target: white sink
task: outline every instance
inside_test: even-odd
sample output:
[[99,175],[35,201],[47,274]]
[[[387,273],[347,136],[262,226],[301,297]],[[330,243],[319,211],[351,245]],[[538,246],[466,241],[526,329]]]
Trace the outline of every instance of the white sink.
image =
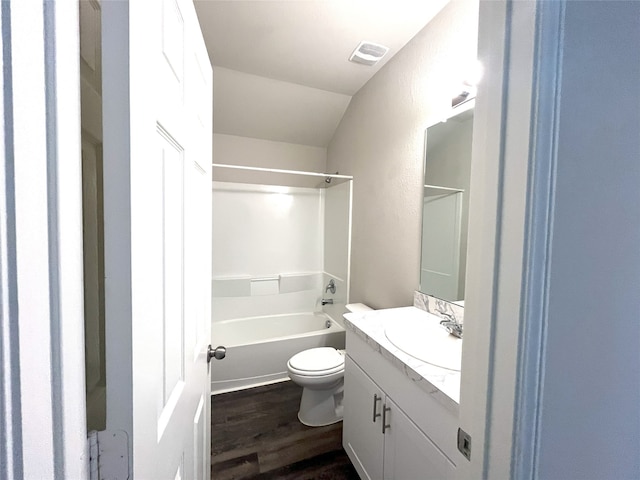
[[399,317],[386,319],[384,325],[386,338],[395,346],[409,355],[433,365],[455,371],[461,371],[461,360],[462,340],[451,335],[436,321],[429,318],[405,317],[400,315]]

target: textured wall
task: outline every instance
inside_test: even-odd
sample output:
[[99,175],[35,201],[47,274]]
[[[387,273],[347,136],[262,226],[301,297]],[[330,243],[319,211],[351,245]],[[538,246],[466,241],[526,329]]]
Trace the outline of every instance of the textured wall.
[[228,164],[270,168],[320,172],[324,172],[326,167],[326,148],[265,140],[254,138],[223,134],[213,134],[213,159],[214,163]]
[[454,0],[436,17],[354,96],[328,148],[327,155],[327,170],[354,176],[351,294],[350,302],[364,302],[375,308],[385,308],[412,304],[412,295],[419,282],[424,136],[424,129],[445,116],[456,82],[462,79],[465,66],[472,64],[476,57],[478,10],[477,0]]

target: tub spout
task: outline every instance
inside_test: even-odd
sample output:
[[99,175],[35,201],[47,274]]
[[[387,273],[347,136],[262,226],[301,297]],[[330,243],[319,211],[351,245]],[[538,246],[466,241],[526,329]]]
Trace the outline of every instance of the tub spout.
[[325,299],[323,298],[321,302],[323,306],[329,304],[334,304],[333,299]]

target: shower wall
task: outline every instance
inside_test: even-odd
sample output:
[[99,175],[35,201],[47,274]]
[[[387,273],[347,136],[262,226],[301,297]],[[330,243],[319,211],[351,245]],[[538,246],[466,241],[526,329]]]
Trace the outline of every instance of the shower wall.
[[212,285],[213,303],[213,321],[250,316],[317,311],[318,295],[323,271],[324,210],[323,193],[321,189],[213,182],[213,267],[214,277]]
[[324,232],[324,261],[323,292],[330,279],[334,279],[336,286],[336,294],[325,293],[325,297],[333,298],[333,305],[326,305],[323,310],[333,318],[341,322],[349,292],[349,279],[351,227],[351,211],[349,207],[351,203],[352,182],[347,182],[324,189],[325,199]]
[[[212,294],[214,298],[212,316],[214,322],[233,318],[317,311],[323,310],[320,302],[323,296],[334,299],[334,305],[326,305],[324,310],[340,322],[348,296],[348,272],[351,181],[326,188],[287,187],[213,181],[213,269]],[[324,286],[333,278],[337,287],[336,294],[324,293]]]

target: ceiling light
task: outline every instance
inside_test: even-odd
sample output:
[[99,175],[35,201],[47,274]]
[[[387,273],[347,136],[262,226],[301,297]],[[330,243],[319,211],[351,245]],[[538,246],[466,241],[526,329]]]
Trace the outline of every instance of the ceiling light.
[[362,41],[353,52],[349,60],[349,61],[369,66],[375,65],[388,51],[388,47],[370,42]]

